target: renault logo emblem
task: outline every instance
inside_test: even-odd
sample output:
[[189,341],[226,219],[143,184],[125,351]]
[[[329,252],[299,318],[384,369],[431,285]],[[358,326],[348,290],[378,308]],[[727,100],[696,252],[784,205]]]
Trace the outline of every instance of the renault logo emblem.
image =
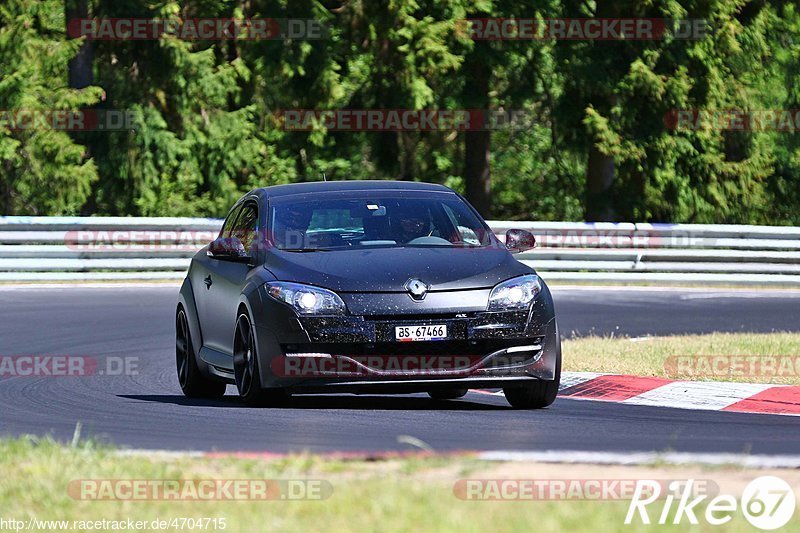
[[429,286],[420,280],[415,278],[413,278],[405,283],[405,288],[414,300],[423,300],[425,297],[429,289]]

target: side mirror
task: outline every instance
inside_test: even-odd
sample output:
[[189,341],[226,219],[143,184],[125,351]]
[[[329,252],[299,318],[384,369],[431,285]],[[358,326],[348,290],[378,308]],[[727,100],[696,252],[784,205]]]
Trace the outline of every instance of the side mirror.
[[506,233],[506,238],[505,243],[507,248],[513,253],[523,252],[535,248],[536,242],[534,235],[530,231],[519,229],[509,229]]
[[241,241],[236,237],[221,237],[214,240],[209,246],[207,251],[207,255],[216,259],[240,262],[248,262],[250,258]]

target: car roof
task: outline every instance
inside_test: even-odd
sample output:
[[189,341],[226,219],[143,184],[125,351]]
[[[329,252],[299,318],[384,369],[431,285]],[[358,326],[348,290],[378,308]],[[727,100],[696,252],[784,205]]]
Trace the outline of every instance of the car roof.
[[270,197],[327,192],[348,191],[400,190],[415,191],[453,192],[450,188],[441,185],[421,182],[386,180],[350,180],[346,181],[320,181],[278,185],[256,189],[247,194],[262,197]]

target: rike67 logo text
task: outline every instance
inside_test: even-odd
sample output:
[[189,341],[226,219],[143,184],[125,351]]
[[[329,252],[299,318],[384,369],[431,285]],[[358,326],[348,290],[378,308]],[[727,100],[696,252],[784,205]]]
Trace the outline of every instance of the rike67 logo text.
[[[738,513],[742,513],[748,522],[755,527],[764,530],[773,530],[783,527],[792,519],[797,501],[795,494],[791,486],[783,479],[773,476],[762,476],[750,482],[744,490],[740,502],[732,495],[718,495],[708,501],[709,495],[705,494],[697,496],[693,490],[694,480],[690,479],[684,482],[674,481],[668,487],[669,493],[663,498],[661,484],[653,480],[639,480],[626,515],[625,524],[630,524],[636,521],[646,524],[681,524],[687,522],[694,525],[699,524],[698,516],[711,525],[723,525],[731,521]],[[701,513],[701,503],[705,507]]]

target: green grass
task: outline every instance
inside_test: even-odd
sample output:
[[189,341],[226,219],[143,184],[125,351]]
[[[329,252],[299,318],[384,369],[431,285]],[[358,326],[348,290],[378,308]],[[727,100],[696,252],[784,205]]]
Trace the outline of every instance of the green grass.
[[[645,339],[587,337],[563,341],[564,371],[588,371],[709,381],[733,381],[800,385],[800,334],[788,333],[758,334],[743,334],[713,333],[715,334],[660,337]],[[691,361],[702,363],[714,362],[741,365],[727,372],[718,370],[730,367],[717,366],[717,370],[704,364],[694,364],[690,367],[685,366],[686,357]],[[776,361],[775,371],[771,372],[766,368],[752,372],[753,362],[760,364],[768,360]],[[781,366],[773,356],[782,356],[782,364],[791,366]],[[737,359],[728,356],[743,356]]]
[[[398,458],[381,461],[340,461],[305,455],[276,460],[216,458],[121,456],[108,448],[82,443],[75,447],[65,447],[48,439],[0,439],[0,518],[70,520],[146,520],[188,517],[226,518],[227,531],[528,531],[653,531],[653,526],[623,526],[627,502],[571,501],[531,502],[465,501],[454,496],[453,485],[458,479],[504,477],[553,479],[554,465],[541,466],[483,462],[467,457]],[[334,487],[330,498],[319,501],[217,501],[189,502],[145,501],[77,501],[66,492],[70,481],[81,479],[323,479]],[[658,474],[643,468],[618,472],[622,479],[653,476],[657,479],[681,477],[679,470],[661,470]],[[743,518],[737,515],[725,531],[749,530]],[[578,479],[578,465],[563,473],[563,479]],[[694,530],[717,531],[707,525]],[[683,530],[679,525],[657,529]],[[706,475],[721,476],[719,469]],[[597,479],[597,471],[589,475]]]

